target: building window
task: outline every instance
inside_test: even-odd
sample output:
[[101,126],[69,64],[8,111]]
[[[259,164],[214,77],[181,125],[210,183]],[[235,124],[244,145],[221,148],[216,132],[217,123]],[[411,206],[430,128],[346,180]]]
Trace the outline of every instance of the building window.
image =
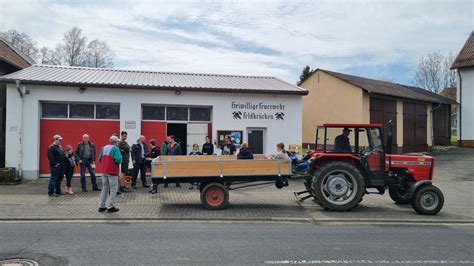
[[188,108],[186,107],[167,107],[166,110],[166,120],[177,121],[188,121]]
[[41,115],[42,118],[84,119],[111,119],[116,120],[120,119],[120,104],[103,104],[81,103],[53,103],[43,102],[41,105],[42,114]]
[[45,118],[67,118],[68,116],[68,104],[56,103],[43,103],[42,106],[42,117]]
[[163,106],[143,106],[142,109],[142,119],[145,120],[165,120],[165,107]]
[[207,107],[191,107],[190,110],[190,121],[211,121],[211,108]]
[[120,115],[120,105],[113,105],[97,104],[96,107],[96,119],[119,119]]
[[70,104],[70,113],[69,118],[89,119],[93,119],[94,117],[94,105],[92,104]]

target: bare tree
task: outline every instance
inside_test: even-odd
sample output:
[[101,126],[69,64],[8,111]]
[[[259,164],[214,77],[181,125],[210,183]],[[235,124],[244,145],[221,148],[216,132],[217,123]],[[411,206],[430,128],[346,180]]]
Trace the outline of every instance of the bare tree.
[[17,49],[24,54],[34,59],[36,59],[38,54],[38,51],[37,44],[30,36],[23,32],[19,32],[15,30],[10,30],[6,31],[0,32],[0,37],[7,41],[8,42]]
[[63,37],[63,43],[59,44],[55,52],[56,54],[55,56],[59,58],[62,64],[72,66],[80,66],[84,65],[85,60],[86,42],[86,38],[82,34],[82,30],[77,27],[73,27],[73,28],[66,32]]
[[424,57],[422,57],[418,65],[418,69],[416,70],[413,82],[414,85],[433,92],[436,93],[440,93],[444,88],[456,86],[456,77],[454,71],[450,70],[451,62],[452,64],[454,57],[450,54],[447,58],[438,52],[433,52]]
[[53,49],[44,46],[38,49],[36,43],[25,33],[20,33],[15,30],[11,30],[0,32],[0,37],[4,39],[21,52],[35,59],[41,64],[80,66],[86,66],[102,68],[109,67],[113,67],[114,53],[106,42],[96,39],[88,43],[86,37],[82,35],[82,30],[77,27],[73,27],[64,34],[62,43],[59,44]]
[[100,39],[96,39],[87,44],[86,57],[85,64],[90,67],[103,68],[109,67],[113,67],[113,63],[114,53],[105,42],[98,40]]

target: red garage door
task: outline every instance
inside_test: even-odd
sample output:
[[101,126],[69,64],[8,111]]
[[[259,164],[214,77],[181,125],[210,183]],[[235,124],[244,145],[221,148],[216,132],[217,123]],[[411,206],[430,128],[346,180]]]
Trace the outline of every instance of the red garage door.
[[396,101],[388,99],[372,97],[370,99],[370,123],[375,124],[384,124],[384,131],[383,133],[385,146],[387,144],[388,126],[387,126],[390,120],[393,124],[392,131],[393,136],[392,145],[392,153],[397,153],[397,120]]
[[[50,174],[49,163],[47,157],[47,150],[49,145],[53,142],[52,138],[55,134],[59,134],[64,138],[63,145],[71,144],[75,150],[76,145],[82,140],[82,135],[86,133],[90,135],[90,139],[96,146],[98,155],[101,147],[107,144],[110,136],[114,133],[119,134],[120,132],[120,121],[89,120],[41,119],[40,122],[40,174]],[[97,169],[100,169],[100,163],[96,160],[96,165]],[[79,173],[79,167],[76,167],[76,173]]]
[[[145,136],[147,139],[147,143],[149,143],[149,140],[154,139],[157,141],[157,146],[161,147],[161,145],[164,141],[166,138],[166,122],[162,121],[142,121],[141,124],[141,134]],[[137,140],[131,140],[130,138],[129,143],[131,145],[137,142],[135,141]]]

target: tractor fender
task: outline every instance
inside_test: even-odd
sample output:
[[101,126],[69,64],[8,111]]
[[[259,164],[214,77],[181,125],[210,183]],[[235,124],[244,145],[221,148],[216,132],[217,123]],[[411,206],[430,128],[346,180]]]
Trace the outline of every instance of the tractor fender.
[[425,185],[432,185],[432,181],[430,180],[422,180],[424,181],[419,181],[412,184],[410,187],[409,192],[411,198],[415,193],[417,189]]

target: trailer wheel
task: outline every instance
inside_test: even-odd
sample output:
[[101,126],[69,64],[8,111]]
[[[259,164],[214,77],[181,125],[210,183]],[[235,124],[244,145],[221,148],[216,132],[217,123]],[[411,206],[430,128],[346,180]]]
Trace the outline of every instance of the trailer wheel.
[[207,209],[212,210],[219,210],[223,209],[227,206],[229,199],[229,194],[225,186],[219,183],[210,183],[204,187],[201,193],[201,202],[203,206]]
[[406,189],[402,189],[398,186],[391,186],[393,187],[389,187],[389,193],[390,197],[395,203],[400,204],[409,204],[412,200],[412,198],[409,191]]
[[321,167],[313,178],[312,187],[321,205],[327,209],[333,211],[347,211],[357,206],[362,199],[365,192],[365,186],[362,175],[357,168],[350,164],[336,161],[327,164]]
[[424,215],[434,215],[438,213],[442,208],[444,204],[444,197],[440,189],[432,185],[425,185],[420,187],[416,190],[411,203],[412,206],[417,213]]

